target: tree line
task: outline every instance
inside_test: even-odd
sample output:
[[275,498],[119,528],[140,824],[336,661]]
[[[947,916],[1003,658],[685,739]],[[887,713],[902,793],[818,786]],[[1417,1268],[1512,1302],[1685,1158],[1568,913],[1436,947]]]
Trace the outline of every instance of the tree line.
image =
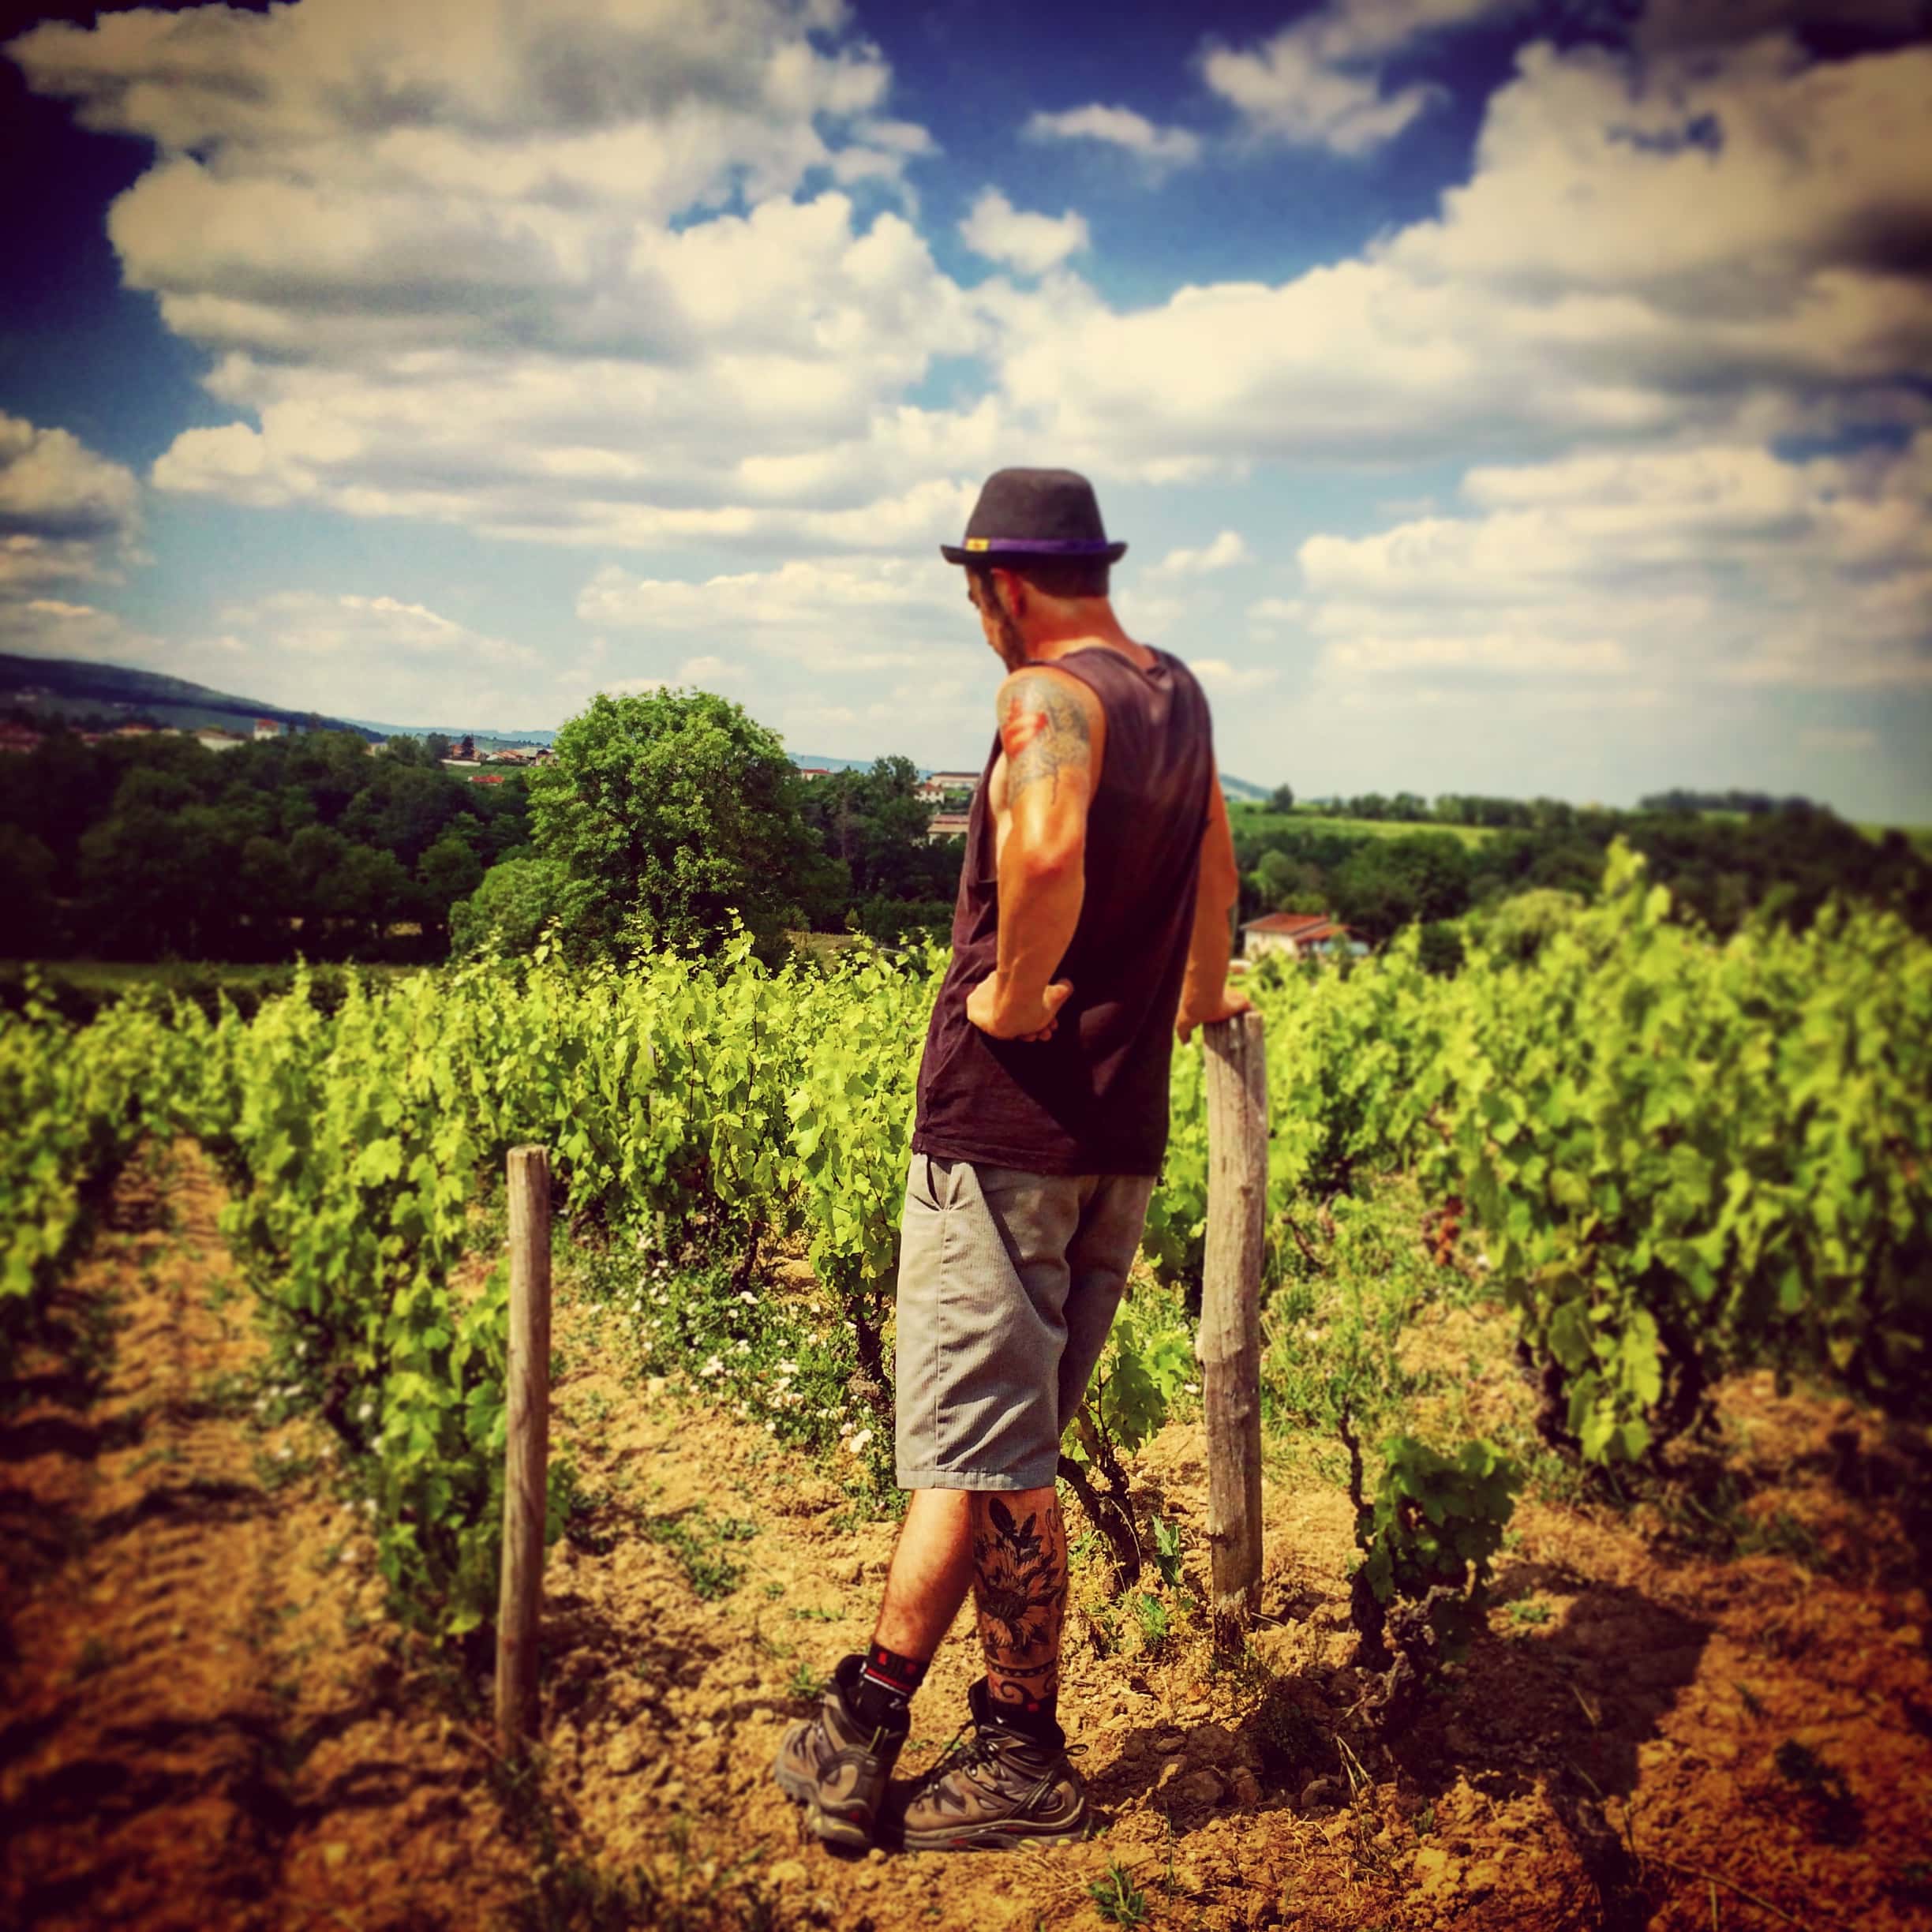
[[777,739],[728,701],[702,692],[669,692],[596,702],[559,735],[556,765],[474,777],[443,767],[448,739],[394,737],[377,753],[354,733],[314,731],[212,751],[187,734],[85,739],[57,729],[30,751],[0,757],[0,901],[8,908],[3,951],[12,957],[160,960],[433,961],[496,943],[528,951],[549,926],[584,957],[711,942],[739,915],[773,954],[788,930],[856,930],[887,941],[945,930],[957,885],[960,841],[930,842],[917,769],[903,757],[806,782]]
[[[593,698],[556,734],[553,762],[481,784],[440,765],[447,740],[395,738],[376,756],[353,733],[314,731],[213,752],[185,735],[84,740],[58,731],[29,753],[0,758],[0,874],[11,956],[140,960],[434,960],[492,948],[527,953],[548,930],[573,957],[624,958],[666,947],[710,948],[739,920],[766,957],[779,957],[797,930],[862,933],[888,942],[948,930],[962,841],[929,838],[932,812],[905,758],[805,781],[777,739],[728,699],[696,691]],[[1541,930],[1596,895],[1610,841],[1619,835],[1644,855],[1681,910],[1724,937],[1758,908],[1801,927],[1835,896],[1893,906],[1919,931],[1932,934],[1932,867],[1900,833],[1873,841],[1819,805],[1779,800],[1619,811],[1554,801],[1371,794],[1336,803],[1352,818],[1395,819],[1413,829],[1369,834],[1297,811],[1286,785],[1264,807],[1233,813],[1243,920],[1279,910],[1332,914],[1372,945],[1420,923],[1432,961],[1451,968],[1462,951],[1455,923],[1475,913],[1507,943],[1533,948]]]
[[1302,823],[1274,813],[1237,812],[1232,816],[1242,885],[1240,916],[1245,920],[1278,911],[1329,912],[1372,944],[1413,923],[1435,926],[1530,897],[1544,913],[1595,898],[1611,841],[1619,837],[1646,858],[1651,877],[1669,887],[1679,910],[1726,938],[1760,908],[1795,929],[1804,928],[1834,896],[1893,907],[1919,931],[1932,936],[1932,864],[1897,830],[1874,840],[1825,807],[1804,803],[1730,820],[1687,811],[1568,807],[1542,826],[1500,829],[1469,843],[1445,829],[1364,837],[1316,820]]
[[212,751],[188,735],[113,738],[93,743],[58,730],[30,751],[0,758],[0,889],[9,908],[10,950],[21,956],[152,960],[170,957],[263,963],[293,959],[432,960],[447,953],[450,907],[475,889],[492,863],[527,841],[527,802],[521,776],[474,787],[444,769],[421,741],[398,737],[376,756],[353,732],[310,732]]

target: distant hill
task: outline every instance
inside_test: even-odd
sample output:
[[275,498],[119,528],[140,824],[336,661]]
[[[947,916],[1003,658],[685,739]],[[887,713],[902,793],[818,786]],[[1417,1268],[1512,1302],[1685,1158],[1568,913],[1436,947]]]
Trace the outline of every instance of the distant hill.
[[[796,766],[829,771],[869,770],[874,761],[848,759],[814,754],[794,754],[792,761]],[[1224,773],[1219,774],[1224,796],[1232,798],[1258,801],[1265,800],[1270,794],[1267,788]],[[919,767],[920,777],[931,777],[931,769]]]
[[552,743],[557,734],[554,729],[531,728],[519,730],[483,728],[472,724],[451,725],[438,724],[402,725],[352,719],[350,724],[368,735],[383,739],[402,736],[419,738],[436,732],[457,741],[466,735],[473,737],[479,748]]
[[223,692],[171,676],[104,663],[0,653],[0,707],[21,706],[43,717],[138,717],[188,730],[218,727],[249,733],[257,718],[299,727],[313,719],[324,728],[350,730],[370,739],[384,734],[346,721]]
[[421,736],[439,730],[454,740],[470,734],[484,748],[515,744],[549,744],[556,735],[551,729],[486,729],[472,724],[405,726],[317,713],[228,693],[168,675],[101,662],[0,653],[0,710],[19,706],[42,716],[144,717],[184,729],[240,728],[245,736],[257,717],[304,728],[313,721],[320,728],[352,732],[373,742],[397,736]]
[[[100,662],[0,653],[0,710],[19,706],[43,717],[94,715],[146,718],[184,729],[222,728],[249,733],[257,717],[302,728],[313,721],[321,728],[350,731],[373,741],[401,736],[421,737],[437,732],[455,741],[468,734],[482,751],[512,745],[549,745],[557,736],[554,729],[485,728],[473,723],[399,724],[319,714],[230,694],[171,676]],[[874,761],[800,753],[792,754],[794,766],[829,770],[869,769]],[[1223,792],[1230,798],[1263,800],[1268,789],[1224,773],[1219,775]]]

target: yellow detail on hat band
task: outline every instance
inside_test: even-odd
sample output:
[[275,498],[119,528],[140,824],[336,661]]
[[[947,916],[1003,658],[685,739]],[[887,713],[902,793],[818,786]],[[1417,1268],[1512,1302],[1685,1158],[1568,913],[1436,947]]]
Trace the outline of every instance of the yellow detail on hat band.
[[989,549],[990,540],[984,538],[967,538],[963,547],[970,551],[984,551]]

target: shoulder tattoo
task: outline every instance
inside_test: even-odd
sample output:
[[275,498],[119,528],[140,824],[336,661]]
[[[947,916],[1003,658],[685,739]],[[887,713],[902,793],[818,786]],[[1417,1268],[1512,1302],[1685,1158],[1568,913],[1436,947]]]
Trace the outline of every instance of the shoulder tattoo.
[[1045,782],[1056,788],[1061,770],[1091,766],[1091,730],[1084,709],[1060,678],[1035,673],[1021,675],[1009,685],[1002,701],[1000,736],[1006,761],[1007,796],[1009,801],[1034,783]]

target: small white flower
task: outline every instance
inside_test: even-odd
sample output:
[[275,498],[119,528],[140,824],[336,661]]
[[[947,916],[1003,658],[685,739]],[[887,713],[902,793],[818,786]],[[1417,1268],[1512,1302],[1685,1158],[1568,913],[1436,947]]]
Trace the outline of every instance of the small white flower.
[[378,1506],[376,1500],[373,1497],[365,1499],[361,1507],[365,1515],[373,1517],[376,1514]]
[[766,1426],[767,1434],[775,1437],[777,1432],[775,1421],[768,1421]]
[[1200,1387],[1199,1383],[1189,1382],[1181,1385],[1183,1393],[1191,1396],[1200,1394]]
[[743,1290],[739,1293],[738,1298],[744,1305],[749,1306],[755,1306],[757,1303],[757,1297],[752,1291]]
[[870,1429],[863,1429],[851,1438],[848,1446],[855,1454],[861,1453],[868,1447],[872,1439],[872,1434]]
[[375,1413],[375,1407],[373,1401],[366,1399],[359,1406],[357,1413],[357,1421],[365,1423],[373,1418]]
[[294,1455],[293,1447],[285,1443],[278,1446],[275,1453],[278,1459],[285,1462],[291,1460]]

